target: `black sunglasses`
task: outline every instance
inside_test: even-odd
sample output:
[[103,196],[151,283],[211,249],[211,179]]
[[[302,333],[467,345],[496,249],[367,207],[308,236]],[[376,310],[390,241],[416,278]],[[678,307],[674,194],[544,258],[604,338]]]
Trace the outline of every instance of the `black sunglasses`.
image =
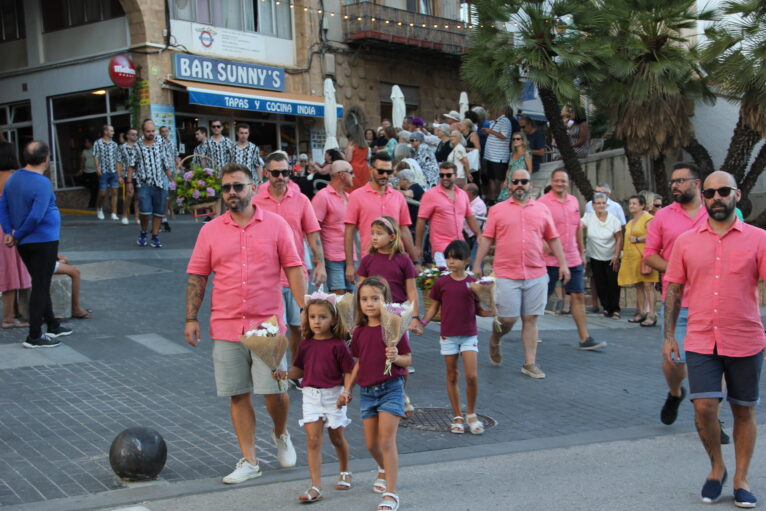
[[672,186],[676,184],[682,184],[683,182],[696,180],[698,179],[693,177],[690,177],[686,178],[680,178],[672,179],[668,181],[669,185]]
[[222,125],[211,125],[211,128],[222,128]]
[[381,169],[374,167],[372,167],[375,171],[381,174],[393,175],[394,171],[393,169]]
[[244,189],[246,185],[241,183],[236,183],[232,184],[223,184],[221,187],[222,192],[225,193],[229,193],[233,189],[235,193],[241,193]]
[[451,173],[439,173],[439,177],[442,178],[450,178],[455,174]]
[[512,179],[511,182],[514,185],[519,185],[517,184],[526,185],[531,181],[529,179]]
[[515,141],[522,141],[523,139],[519,137],[513,137],[512,140]]
[[269,170],[269,171],[273,177],[280,177],[278,176],[288,177],[290,174],[290,170]]
[[704,189],[701,194],[707,199],[713,199],[716,193],[717,192],[720,197],[728,197],[731,193],[731,192],[736,190],[736,188],[726,186],[726,187]]

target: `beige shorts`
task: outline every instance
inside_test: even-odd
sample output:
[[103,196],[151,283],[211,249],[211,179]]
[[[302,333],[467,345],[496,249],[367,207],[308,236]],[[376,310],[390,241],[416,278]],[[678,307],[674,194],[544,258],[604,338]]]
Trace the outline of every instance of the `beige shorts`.
[[[287,384],[283,383],[281,391],[277,381],[273,379],[271,370],[257,357],[253,356],[251,351],[239,342],[235,342],[223,340],[214,340],[213,349],[213,358],[217,395],[224,397],[253,393],[262,395],[283,393],[287,391]],[[288,370],[286,356],[280,365],[281,370]]]
[[503,318],[517,318],[521,316],[540,316],[544,314],[547,298],[548,274],[537,278],[525,280],[516,280],[501,278],[496,278],[496,300],[497,316]]

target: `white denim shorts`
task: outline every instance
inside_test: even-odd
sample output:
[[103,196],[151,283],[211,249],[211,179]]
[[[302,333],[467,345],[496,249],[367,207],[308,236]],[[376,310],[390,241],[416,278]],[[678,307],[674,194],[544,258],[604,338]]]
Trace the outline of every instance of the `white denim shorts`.
[[347,417],[347,406],[337,408],[336,404],[339,397],[343,391],[343,385],[330,388],[326,388],[302,387],[303,398],[302,402],[303,418],[299,422],[300,426],[320,420],[324,420],[324,427],[334,429],[341,427],[345,427],[352,422]]
[[440,355],[456,355],[463,352],[470,351],[478,352],[478,337],[474,335],[475,336],[450,336],[448,337],[440,336]]

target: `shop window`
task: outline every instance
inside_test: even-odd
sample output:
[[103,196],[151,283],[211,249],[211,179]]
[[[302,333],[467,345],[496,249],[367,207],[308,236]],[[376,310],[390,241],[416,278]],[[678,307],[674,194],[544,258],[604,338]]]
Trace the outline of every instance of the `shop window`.
[[23,13],[23,7],[22,0],[0,0],[0,43],[23,39],[25,36],[25,27]]
[[265,34],[288,39],[292,39],[291,13],[288,0],[172,0],[172,13],[174,19],[189,21],[243,31],[259,32]]
[[40,0],[44,31],[49,32],[107,20],[125,15],[119,0]]

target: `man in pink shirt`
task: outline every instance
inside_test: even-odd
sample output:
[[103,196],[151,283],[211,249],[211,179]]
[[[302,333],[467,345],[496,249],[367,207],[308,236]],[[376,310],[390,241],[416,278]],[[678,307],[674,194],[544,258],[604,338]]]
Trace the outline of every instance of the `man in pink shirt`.
[[760,316],[758,282],[766,279],[766,232],[737,219],[735,211],[740,195],[734,176],[718,170],[705,179],[702,193],[708,216],[707,221],[682,234],[676,239],[665,277],[667,284],[665,306],[663,355],[667,362],[673,363],[673,355],[679,358],[681,350],[673,335],[684,297],[684,290],[688,285],[688,321],[684,343],[689,381],[689,397],[694,406],[697,431],[710,459],[711,468],[701,492],[702,502],[711,503],[720,497],[727,474],[721,450],[719,414],[719,403],[726,396],[722,390],[722,376],[726,379],[726,392],[734,420],[734,438],[736,469],[733,480],[735,506],[749,508],[756,507],[757,499],[750,491],[747,475],[756,440],[756,424],[755,407],[759,401],[759,382],[766,343],[766,337]]
[[[560,237],[566,259],[566,262],[572,277],[564,287],[565,292],[571,296],[571,312],[579,334],[579,348],[583,350],[595,350],[606,346],[606,342],[596,342],[589,334],[587,324],[584,296],[584,250],[583,231],[578,200],[572,195],[568,193],[569,185],[568,173],[562,168],[553,171],[551,177],[551,191],[538,200],[550,210]],[[556,257],[549,253],[546,257],[547,270],[550,278],[548,285],[548,296],[553,295],[561,266]]]
[[405,249],[413,260],[415,259],[412,236],[410,230],[403,227],[411,225],[411,221],[407,204],[403,196],[388,185],[389,180],[393,173],[391,158],[384,150],[373,154],[371,161],[371,178],[370,182],[350,194],[345,221],[344,243],[346,266],[346,280],[355,281],[355,271],[353,254],[354,236],[354,231],[358,229],[361,243],[361,258],[368,254],[371,238],[371,225],[373,221],[382,216],[390,216],[398,222],[401,228],[401,236]]
[[546,242],[561,264],[561,276],[565,284],[569,281],[570,275],[558,234],[549,210],[538,201],[530,200],[531,179],[528,171],[521,169],[512,173],[510,185],[511,199],[499,203],[491,208],[479,246],[473,268],[475,275],[481,275],[483,262],[494,241],[495,251],[493,267],[496,279],[497,327],[493,329],[490,339],[489,352],[490,361],[494,366],[502,363],[501,338],[511,330],[520,315],[522,319],[522,341],[524,348],[524,362],[521,372],[532,378],[545,378],[545,373],[536,365],[536,357],[538,333],[536,322],[538,316],[544,314],[547,297],[548,275],[546,269],[544,249]]
[[[222,480],[228,484],[238,483],[262,475],[255,453],[255,418],[251,397],[253,393],[264,395],[267,409],[274,423],[272,437],[277,446],[279,463],[284,467],[295,466],[296,455],[286,428],[289,406],[288,394],[280,389],[269,368],[239,341],[242,334],[275,316],[284,332],[283,314],[284,310],[280,292],[280,275],[284,269],[293,296],[302,306],[306,288],[302,268],[302,259],[296,249],[291,229],[281,217],[253,205],[252,198],[257,188],[247,167],[239,164],[228,164],[222,168],[222,196],[229,211],[204,225],[200,231],[187,269],[188,275],[184,337],[191,346],[199,345],[201,331],[198,317],[209,275],[215,273],[211,306],[210,335],[213,340],[213,356],[217,395],[230,397],[231,418],[243,454],[234,471]],[[282,369],[287,370],[287,363],[283,358]]]
[[[312,261],[314,265],[313,282],[318,286],[326,280],[326,276],[323,250],[319,235],[320,227],[310,201],[297,187],[289,186],[291,173],[285,153],[277,151],[266,156],[264,173],[269,183],[261,186],[253,200],[257,206],[277,214],[286,220],[293,232],[295,246],[299,253],[303,254],[305,236],[312,254]],[[283,275],[281,281],[286,320],[290,330],[290,349],[292,360],[297,354],[297,349],[301,339],[300,326],[300,310],[289,289],[287,278]],[[304,275],[308,280],[308,273],[304,265]]]
[[321,228],[320,235],[325,257],[325,265],[327,273],[327,286],[330,291],[339,295],[354,291],[354,283],[345,278],[345,253],[344,246],[345,218],[348,202],[348,195],[345,190],[350,189],[353,185],[353,170],[351,164],[344,160],[339,160],[332,163],[330,174],[331,178],[330,184],[318,192],[311,201],[316,216]]
[[479,237],[481,232],[470,204],[469,195],[454,183],[457,177],[457,170],[455,164],[450,162],[444,162],[439,164],[439,184],[428,191],[421,198],[416,227],[415,252],[417,261],[422,255],[423,236],[425,229],[426,221],[430,221],[430,241],[434,256],[434,263],[441,268],[447,266],[443,251],[452,241],[464,239],[462,232],[464,223],[467,222],[475,236]]
[[[698,168],[691,163],[679,162],[673,166],[670,183],[674,203],[658,211],[648,225],[646,243],[644,251],[644,259],[647,264],[657,270],[664,273],[671,258],[675,241],[680,235],[707,222],[707,212],[702,203],[700,192],[701,181]],[[673,361],[663,360],[662,367],[669,390],[664,404],[661,410],[661,422],[667,425],[673,424],[677,417],[679,405],[687,393],[682,384],[686,374],[684,343],[688,314],[688,300],[684,296],[675,332],[680,347],[678,359]],[[663,298],[664,300],[667,283],[663,280]],[[689,285],[685,289],[688,294]],[[664,318],[660,317],[661,325]],[[659,308],[662,315],[663,308]]]

